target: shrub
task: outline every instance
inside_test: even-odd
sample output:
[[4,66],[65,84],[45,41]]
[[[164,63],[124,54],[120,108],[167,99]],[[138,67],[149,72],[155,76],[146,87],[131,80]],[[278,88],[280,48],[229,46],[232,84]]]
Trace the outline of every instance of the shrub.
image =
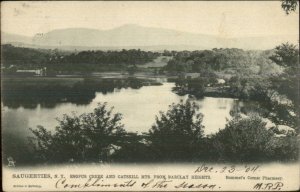
[[262,121],[259,117],[253,116],[251,117],[242,119],[238,117],[233,119],[226,125],[225,129],[221,130],[211,138],[212,142],[212,146],[218,155],[218,160],[229,161],[238,161],[242,162],[249,161],[256,161],[265,160],[269,158],[268,156],[270,148],[269,147],[268,142],[272,139],[273,133],[265,128],[266,123]]
[[57,126],[54,134],[52,134],[40,125],[36,130],[30,129],[35,137],[30,138],[31,142],[34,144],[36,153],[39,159],[50,162],[60,162],[75,161],[79,162],[88,161],[106,161],[108,158],[107,148],[112,144],[117,145],[122,142],[122,138],[125,134],[123,126],[120,122],[121,118],[121,114],[112,114],[112,109],[107,110],[106,103],[103,104],[99,103],[92,113],[85,113],[79,116],[74,114],[71,116],[67,115],[63,115],[63,118],[58,119],[59,125]]
[[198,112],[199,107],[194,103],[193,103],[188,100],[185,102],[181,101],[180,103],[176,104],[172,104],[169,109],[166,113],[161,112],[160,117],[156,117],[156,122],[152,127],[149,132],[149,140],[151,144],[150,147],[152,149],[157,160],[167,161],[184,160],[191,160],[194,154],[194,152],[198,150],[199,143],[203,137],[203,130],[204,126],[202,124],[203,115]]

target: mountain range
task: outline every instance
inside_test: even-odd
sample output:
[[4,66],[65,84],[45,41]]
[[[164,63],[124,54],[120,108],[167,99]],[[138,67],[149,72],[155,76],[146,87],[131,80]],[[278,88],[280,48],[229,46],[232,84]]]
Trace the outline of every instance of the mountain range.
[[146,27],[130,24],[108,30],[103,30],[84,28],[71,28],[54,30],[43,34],[39,33],[31,37],[1,32],[1,44],[5,44],[9,43],[16,46],[36,48],[41,48],[71,50],[95,50],[102,49],[106,50],[129,49],[137,48],[145,50],[162,50],[166,49],[171,50],[193,50],[219,48],[239,48],[249,50],[260,50],[271,49],[280,44],[288,41],[296,44],[298,40],[298,35],[274,36],[251,37],[235,38],[226,38],[210,35],[192,33],[161,28]]

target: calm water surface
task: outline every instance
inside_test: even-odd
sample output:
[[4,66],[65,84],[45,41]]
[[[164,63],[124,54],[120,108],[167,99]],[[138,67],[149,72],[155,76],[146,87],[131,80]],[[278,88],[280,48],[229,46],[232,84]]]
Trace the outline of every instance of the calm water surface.
[[[30,109],[22,107],[12,108],[2,105],[2,119],[3,133],[17,135],[25,138],[26,136],[30,135],[29,127],[34,128],[38,125],[41,125],[48,129],[53,131],[57,124],[56,117],[60,117],[64,114],[70,114],[74,112],[81,114],[85,112],[90,112],[96,107],[98,102],[107,102],[109,106],[114,106],[114,112],[118,112],[123,114],[123,122],[127,131],[140,132],[147,132],[151,127],[155,121],[155,116],[159,114],[159,111],[167,111],[170,104],[179,102],[182,99],[187,99],[187,96],[179,96],[171,91],[174,86],[174,83],[164,83],[160,86],[144,86],[138,89],[127,88],[115,89],[113,92],[104,94],[100,92],[96,92],[95,98],[87,105],[79,105],[67,102],[58,104],[52,108],[44,108],[39,104],[36,108]],[[217,132],[220,129],[224,128],[227,119],[231,119],[229,113],[233,106],[237,104],[237,100],[229,98],[220,98],[204,97],[206,98],[196,100],[200,107],[200,111],[204,114],[203,124],[205,125],[205,134],[209,134]]]

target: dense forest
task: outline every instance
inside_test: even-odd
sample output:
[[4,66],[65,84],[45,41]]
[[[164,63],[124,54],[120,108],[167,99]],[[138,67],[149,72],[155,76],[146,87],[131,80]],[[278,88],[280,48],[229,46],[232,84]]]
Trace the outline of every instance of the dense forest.
[[2,62],[4,67],[8,68],[12,66],[15,66],[9,70],[13,71],[17,69],[34,69],[43,67],[47,67],[47,71],[50,72],[66,71],[81,72],[108,71],[111,70],[125,70],[129,68],[138,64],[144,64],[151,61],[157,57],[160,53],[155,52],[136,50],[136,49],[117,51],[92,51],[70,52],[65,52],[57,50],[52,50],[36,49],[15,47],[11,45],[7,44],[1,46],[2,52]]
[[263,74],[275,73],[280,71],[280,67],[270,60],[269,61],[269,57],[274,53],[274,50],[258,51],[245,51],[241,49],[231,48],[230,50],[229,48],[223,49],[224,48],[216,49],[217,48],[210,50],[197,51],[193,51],[172,52],[174,58],[168,62],[168,65],[164,68],[168,71],[173,72],[202,72],[206,73],[208,69],[209,70],[218,71],[222,71],[226,73],[241,72],[249,72]]

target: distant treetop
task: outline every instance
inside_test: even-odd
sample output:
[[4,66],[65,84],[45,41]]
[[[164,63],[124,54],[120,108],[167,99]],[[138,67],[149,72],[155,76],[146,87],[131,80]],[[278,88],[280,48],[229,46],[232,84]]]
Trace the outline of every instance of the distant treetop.
[[291,12],[295,12],[297,8],[298,4],[298,0],[282,0],[282,4],[281,5],[282,9],[286,12],[287,15],[291,13]]

